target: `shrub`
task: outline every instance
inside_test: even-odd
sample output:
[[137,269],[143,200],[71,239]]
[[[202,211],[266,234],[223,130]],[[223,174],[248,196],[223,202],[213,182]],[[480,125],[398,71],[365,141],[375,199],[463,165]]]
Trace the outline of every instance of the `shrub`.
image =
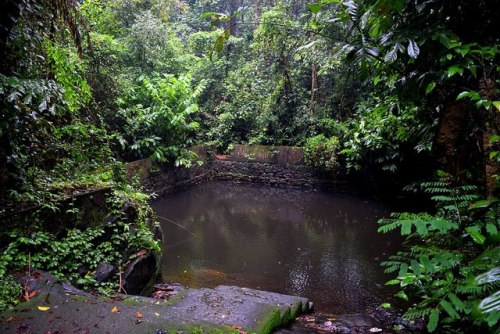
[[327,138],[322,134],[309,138],[306,142],[304,149],[304,158],[306,163],[310,166],[319,171],[330,172],[334,172],[339,167],[338,157],[339,139],[336,137]]
[[408,319],[423,318],[427,319],[427,330],[432,332],[439,328],[440,332],[477,332],[486,333],[491,332],[500,318],[500,295],[498,291],[500,284],[500,249],[498,242],[500,223],[500,208],[498,200],[488,200],[471,203],[479,198],[474,193],[477,189],[472,186],[452,186],[450,177],[442,174],[439,181],[422,184],[425,191],[432,194],[438,210],[436,214],[420,213],[397,213],[392,215],[392,219],[381,219],[379,231],[385,233],[395,229],[400,229],[401,235],[406,236],[406,244],[410,245],[407,249],[398,253],[382,264],[386,267],[386,273],[395,273],[396,277],[385,284],[390,285],[399,285],[401,289],[395,296],[414,303],[403,316]]

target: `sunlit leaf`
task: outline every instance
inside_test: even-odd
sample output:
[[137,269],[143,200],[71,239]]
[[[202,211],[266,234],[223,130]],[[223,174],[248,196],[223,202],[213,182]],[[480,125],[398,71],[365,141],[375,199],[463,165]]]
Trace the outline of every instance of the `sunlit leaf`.
[[314,14],[318,13],[322,7],[323,5],[320,3],[309,3],[311,4],[306,4],[307,8]]
[[405,292],[403,291],[399,291],[395,296],[407,301],[409,300],[409,299]]
[[500,310],[500,291],[496,291],[495,293],[484,299],[483,299],[479,305],[479,308],[482,312],[487,313],[494,312],[499,312]]
[[493,106],[499,111],[500,111],[500,101],[492,101]]
[[204,19],[208,17],[215,17],[216,15],[216,13],[214,12],[205,12],[200,15],[200,19]]
[[381,307],[385,309],[390,309],[392,307],[390,303],[383,303],[382,302]]
[[484,235],[481,234],[480,229],[476,226],[470,226],[472,227],[468,227],[465,229],[475,242],[479,244],[483,244],[486,239]]
[[463,74],[464,70],[462,67],[456,66],[452,66],[447,69],[447,74],[448,78],[449,78],[455,75],[455,74],[459,74],[461,76]]
[[475,280],[476,284],[480,285],[500,281],[500,267],[496,267],[487,272],[477,276]]
[[409,40],[409,43],[407,49],[408,55],[412,58],[417,58],[420,52],[420,49],[416,42],[413,40]]
[[399,43],[396,43],[391,51],[388,52],[385,57],[385,61],[390,62],[394,62],[398,58],[397,54],[399,47]]
[[425,93],[428,94],[432,92],[436,86],[436,82],[432,81],[434,82],[432,82],[427,85]]
[[48,311],[50,308],[51,307],[45,306],[37,306],[38,310],[43,311]]

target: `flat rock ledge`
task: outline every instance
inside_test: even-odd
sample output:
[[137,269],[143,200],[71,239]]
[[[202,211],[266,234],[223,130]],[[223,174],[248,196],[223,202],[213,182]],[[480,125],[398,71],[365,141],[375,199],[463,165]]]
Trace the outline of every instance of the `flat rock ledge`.
[[308,299],[304,298],[231,286],[219,286],[214,289],[186,289],[181,291],[170,300],[162,300],[138,296],[122,295],[112,298],[91,295],[75,288],[59,280],[50,274],[38,271],[31,276],[21,278],[24,294],[33,295],[29,301],[20,303],[17,307],[0,314],[0,333],[152,333],[156,334],[175,333],[269,333],[291,322],[300,314],[309,312],[312,307]]

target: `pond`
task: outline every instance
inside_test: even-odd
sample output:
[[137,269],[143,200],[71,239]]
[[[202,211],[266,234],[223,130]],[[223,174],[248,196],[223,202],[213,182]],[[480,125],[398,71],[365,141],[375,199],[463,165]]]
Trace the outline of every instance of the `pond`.
[[306,297],[314,302],[316,311],[339,314],[364,312],[386,301],[394,292],[383,285],[389,278],[378,263],[397,250],[401,240],[393,235],[382,235],[377,233],[377,220],[389,214],[389,209],[377,202],[361,198],[318,191],[293,190],[256,185],[209,182],[163,198],[153,203],[164,233],[163,280],[177,282],[190,287],[214,287],[218,285],[235,285]]

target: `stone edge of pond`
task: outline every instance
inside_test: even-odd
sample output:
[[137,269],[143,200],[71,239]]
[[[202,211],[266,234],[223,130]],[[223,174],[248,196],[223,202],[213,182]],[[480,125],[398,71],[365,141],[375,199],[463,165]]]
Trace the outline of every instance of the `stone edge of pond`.
[[19,304],[14,308],[0,314],[0,332],[5,333],[144,333],[238,333],[242,332],[255,333],[269,333],[293,321],[297,315],[309,310],[309,301],[304,298],[230,286],[220,286],[214,289],[187,289],[169,301],[145,297],[121,295],[111,298],[97,296],[81,291],[45,272],[36,271],[30,276],[20,277],[26,295],[34,294],[29,300]]

